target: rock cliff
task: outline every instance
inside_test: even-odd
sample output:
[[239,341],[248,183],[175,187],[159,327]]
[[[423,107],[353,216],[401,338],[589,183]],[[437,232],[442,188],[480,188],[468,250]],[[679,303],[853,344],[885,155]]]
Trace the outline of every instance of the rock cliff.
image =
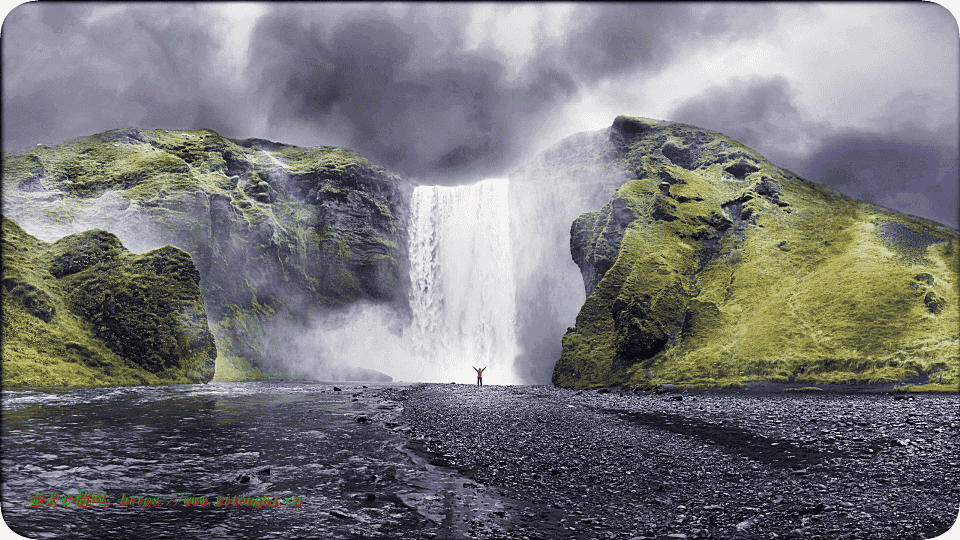
[[138,255],[126,250],[115,235],[96,229],[64,237],[52,244],[33,238],[12,221],[3,216],[3,267],[2,384],[4,388],[34,386],[186,383],[209,382],[214,375],[217,348],[209,330],[200,291],[200,274],[187,253],[170,245]]
[[616,150],[610,158],[629,178],[599,211],[583,214],[571,225],[570,251],[581,272],[587,297],[573,326],[563,338],[563,349],[552,376],[554,385],[576,387],[619,385],[653,387],[664,384],[699,387],[738,386],[750,381],[833,383],[927,382],[930,389],[957,389],[960,339],[958,320],[958,268],[960,261],[960,234],[949,227],[855,200],[778,168],[753,151],[720,134],[684,125],[620,116],[606,133]]
[[287,374],[283,356],[290,334],[307,327],[318,311],[333,310],[361,301],[392,304],[402,317],[406,306],[406,218],[412,184],[373,165],[354,152],[334,147],[301,148],[259,139],[229,140],[212,131],[143,130],[128,128],[76,139],[59,145],[5,154],[3,171],[4,213],[35,235],[50,240],[91,227],[111,231],[133,251],[142,252],[171,243],[189,253],[199,271],[204,304],[218,347],[217,378],[240,379]]

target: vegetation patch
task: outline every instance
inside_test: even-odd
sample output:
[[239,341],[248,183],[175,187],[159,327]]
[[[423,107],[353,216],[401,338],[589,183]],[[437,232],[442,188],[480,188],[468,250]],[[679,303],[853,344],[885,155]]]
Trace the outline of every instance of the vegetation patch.
[[897,386],[894,391],[901,392],[913,392],[917,393],[928,392],[935,393],[939,392],[954,393],[960,392],[960,385],[952,384],[928,383],[930,384]]
[[69,236],[51,245],[26,234],[16,223],[3,216],[3,387],[130,385],[210,381],[214,373],[215,344],[208,328],[198,282],[199,275],[188,254],[171,246],[137,255],[128,252],[112,234],[96,230]]
[[619,149],[618,165],[634,175],[599,212],[582,215],[572,226],[571,253],[582,271],[588,296],[573,326],[564,337],[562,354],[554,370],[553,383],[563,386],[627,384],[633,386],[675,384],[693,388],[727,386],[759,381],[835,384],[893,383],[919,376],[935,376],[951,385],[958,373],[958,301],[959,233],[944,226],[850,199],[830,188],[801,179],[723,135],[683,125],[620,116],[609,133]]
[[[259,139],[230,140],[212,131],[123,128],[3,156],[4,215],[18,219],[29,231],[51,231],[48,242],[85,228],[107,231],[83,238],[83,245],[56,244],[55,254],[41,262],[54,280],[74,280],[83,287],[67,296],[58,296],[20,274],[7,275],[6,292],[24,311],[55,322],[61,310],[99,318],[88,330],[104,341],[108,354],[124,354],[161,373],[170,368],[182,341],[177,337],[162,337],[173,326],[153,316],[153,289],[163,286],[142,270],[129,269],[130,257],[119,244],[138,245],[145,251],[168,244],[188,254],[198,273],[204,309],[191,309],[180,316],[193,321],[198,313],[208,312],[226,377],[259,378],[278,373],[260,344],[270,337],[256,334],[271,325],[250,323],[248,332],[236,318],[239,312],[267,322],[289,316],[294,325],[304,325],[311,315],[362,300],[393,302],[404,298],[402,262],[405,256],[407,206],[413,185],[349,150],[329,146],[302,148]],[[118,337],[138,332],[157,332],[147,347]],[[117,270],[116,279],[99,277],[91,268]],[[100,309],[123,306],[116,314]],[[186,277],[171,266],[171,276]],[[76,348],[65,357],[78,357]],[[25,265],[41,264],[31,259]]]

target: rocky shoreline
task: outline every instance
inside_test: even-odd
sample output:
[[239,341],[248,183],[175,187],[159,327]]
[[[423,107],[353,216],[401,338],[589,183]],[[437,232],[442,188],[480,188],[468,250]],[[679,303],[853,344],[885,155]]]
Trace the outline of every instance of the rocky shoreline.
[[453,538],[715,539],[794,538],[866,539],[881,538],[918,539],[940,536],[956,522],[960,497],[959,396],[873,394],[720,392],[622,393],[615,390],[581,391],[544,386],[476,386],[434,384],[384,389],[379,397],[402,403],[402,411],[383,425],[406,436],[407,453],[447,480],[435,488],[436,528],[420,531],[420,537]]

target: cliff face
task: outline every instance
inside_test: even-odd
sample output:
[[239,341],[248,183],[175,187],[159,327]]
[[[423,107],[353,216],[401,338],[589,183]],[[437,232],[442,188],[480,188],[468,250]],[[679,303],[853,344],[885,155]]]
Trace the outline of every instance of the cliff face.
[[563,339],[563,349],[552,376],[554,384],[565,386],[623,385],[645,387],[668,383],[693,386],[731,386],[754,380],[820,383],[893,382],[911,379],[957,389],[960,333],[958,318],[958,268],[960,261],[960,233],[944,226],[855,200],[778,168],[753,151],[720,134],[688,126],[619,116],[607,134],[617,150],[611,158],[630,177],[600,211],[582,214],[571,226],[570,251],[582,274],[587,299]]
[[209,382],[214,375],[217,348],[209,330],[200,291],[200,275],[187,253],[169,245],[137,256],[124,248],[116,236],[98,229],[67,236],[50,245],[25,233],[17,224],[3,216],[3,364],[3,388],[30,386],[188,383]]
[[285,335],[275,329],[307,324],[317,310],[330,310],[363,300],[394,304],[401,313],[406,305],[406,213],[412,185],[372,165],[354,152],[332,147],[302,148],[254,139],[233,141],[210,131],[141,130],[129,128],[3,156],[4,214],[39,236],[51,239],[92,227],[109,230],[134,251],[141,252],[171,243],[190,254],[200,274],[203,298],[219,350],[218,379],[243,379],[283,371],[283,359],[276,356]]

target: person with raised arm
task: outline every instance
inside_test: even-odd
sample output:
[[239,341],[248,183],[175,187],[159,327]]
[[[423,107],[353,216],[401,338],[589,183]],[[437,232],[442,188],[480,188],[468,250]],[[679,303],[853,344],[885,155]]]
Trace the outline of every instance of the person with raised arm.
[[477,373],[477,384],[482,387],[482,374],[486,367],[478,369],[479,368],[474,367],[474,368]]

